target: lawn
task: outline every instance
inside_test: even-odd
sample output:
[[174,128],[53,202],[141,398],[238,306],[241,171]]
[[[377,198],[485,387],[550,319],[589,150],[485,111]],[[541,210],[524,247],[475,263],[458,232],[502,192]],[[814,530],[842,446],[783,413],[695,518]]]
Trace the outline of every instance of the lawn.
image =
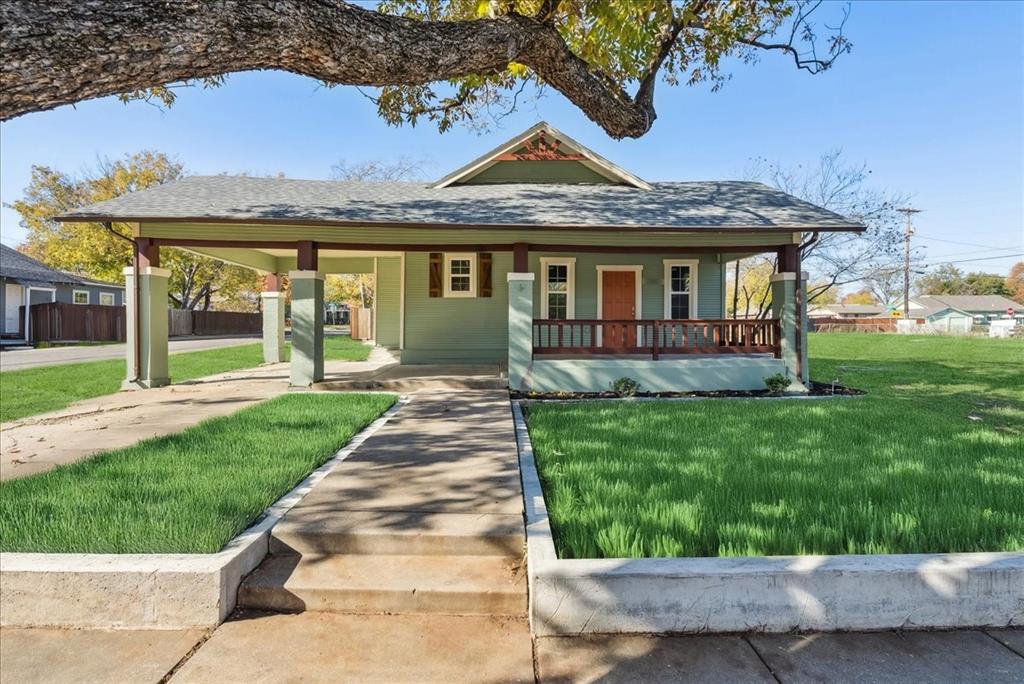
[[[0,423],[24,417],[61,409],[76,401],[118,392],[125,375],[125,362],[121,360],[105,360],[84,363],[60,365],[0,373]],[[176,383],[225,372],[257,366],[263,362],[261,343],[201,351],[177,353],[169,355],[169,370],[172,380]],[[346,336],[324,336],[324,354],[326,360],[364,361],[368,356],[371,348]],[[286,356],[290,357],[290,342],[286,349]]]
[[560,557],[723,556],[1001,551],[1024,551],[1024,341],[859,334],[815,334],[810,336],[811,371],[818,381],[834,380],[869,391],[864,397],[823,400],[718,400],[679,402],[544,404],[529,408],[529,426]]
[[304,393],[285,395],[227,416],[208,420],[182,432],[145,441],[38,475],[0,483],[0,551],[83,553],[215,553],[273,503],[395,402],[395,395]]

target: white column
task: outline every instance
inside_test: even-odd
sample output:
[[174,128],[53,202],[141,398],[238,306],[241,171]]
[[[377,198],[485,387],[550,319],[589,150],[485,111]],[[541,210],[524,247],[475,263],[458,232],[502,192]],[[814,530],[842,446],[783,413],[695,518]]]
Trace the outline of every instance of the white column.
[[533,295],[535,275],[531,273],[511,272],[507,274],[509,303],[508,308],[508,368],[509,388],[515,390],[529,390],[530,374],[533,357]]

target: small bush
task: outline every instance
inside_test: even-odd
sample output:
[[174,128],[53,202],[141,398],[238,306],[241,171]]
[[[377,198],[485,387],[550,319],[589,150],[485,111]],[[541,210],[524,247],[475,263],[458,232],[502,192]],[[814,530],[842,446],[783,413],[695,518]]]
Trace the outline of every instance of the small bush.
[[787,375],[779,373],[764,377],[764,382],[770,394],[774,396],[782,395],[791,383]]
[[628,377],[623,377],[613,381],[610,385],[611,391],[614,392],[617,396],[626,398],[635,396],[641,388],[640,383],[633,379]]

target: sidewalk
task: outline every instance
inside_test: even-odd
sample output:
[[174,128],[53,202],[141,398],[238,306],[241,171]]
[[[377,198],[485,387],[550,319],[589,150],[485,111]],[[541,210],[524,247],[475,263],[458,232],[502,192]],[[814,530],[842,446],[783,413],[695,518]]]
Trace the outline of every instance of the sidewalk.
[[[12,371],[30,368],[124,358],[126,353],[124,343],[89,345],[70,345],[39,349],[13,349],[0,352],[0,371]],[[260,344],[260,336],[239,336],[197,337],[171,339],[168,344],[168,350],[170,354],[254,344]]]

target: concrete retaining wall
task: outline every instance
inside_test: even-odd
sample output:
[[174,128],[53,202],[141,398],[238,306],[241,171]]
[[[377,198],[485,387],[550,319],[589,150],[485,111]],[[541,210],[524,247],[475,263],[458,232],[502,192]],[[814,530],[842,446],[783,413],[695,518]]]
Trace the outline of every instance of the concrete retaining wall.
[[767,355],[697,355],[692,357],[666,357],[660,360],[628,358],[609,358],[589,359],[584,357],[568,359],[546,359],[535,356],[530,366],[525,384],[532,392],[597,392],[607,390],[610,384],[619,378],[628,377],[638,381],[646,392],[671,392],[737,390],[765,390],[764,378],[779,373],[786,374],[786,367],[782,361]]
[[260,564],[268,552],[270,532],[274,525],[324,477],[386,423],[409,400],[403,399],[359,434],[295,488],[266,510],[262,519],[232,540],[216,554],[68,554],[0,553],[0,626],[87,628],[147,628],[170,629],[217,626],[234,610],[239,585],[244,577]]
[[726,558],[701,558],[558,560],[523,413],[517,403],[514,411],[526,510],[531,625],[535,635],[598,633],[781,632],[943,628],[1024,625],[1024,553],[986,553]]

